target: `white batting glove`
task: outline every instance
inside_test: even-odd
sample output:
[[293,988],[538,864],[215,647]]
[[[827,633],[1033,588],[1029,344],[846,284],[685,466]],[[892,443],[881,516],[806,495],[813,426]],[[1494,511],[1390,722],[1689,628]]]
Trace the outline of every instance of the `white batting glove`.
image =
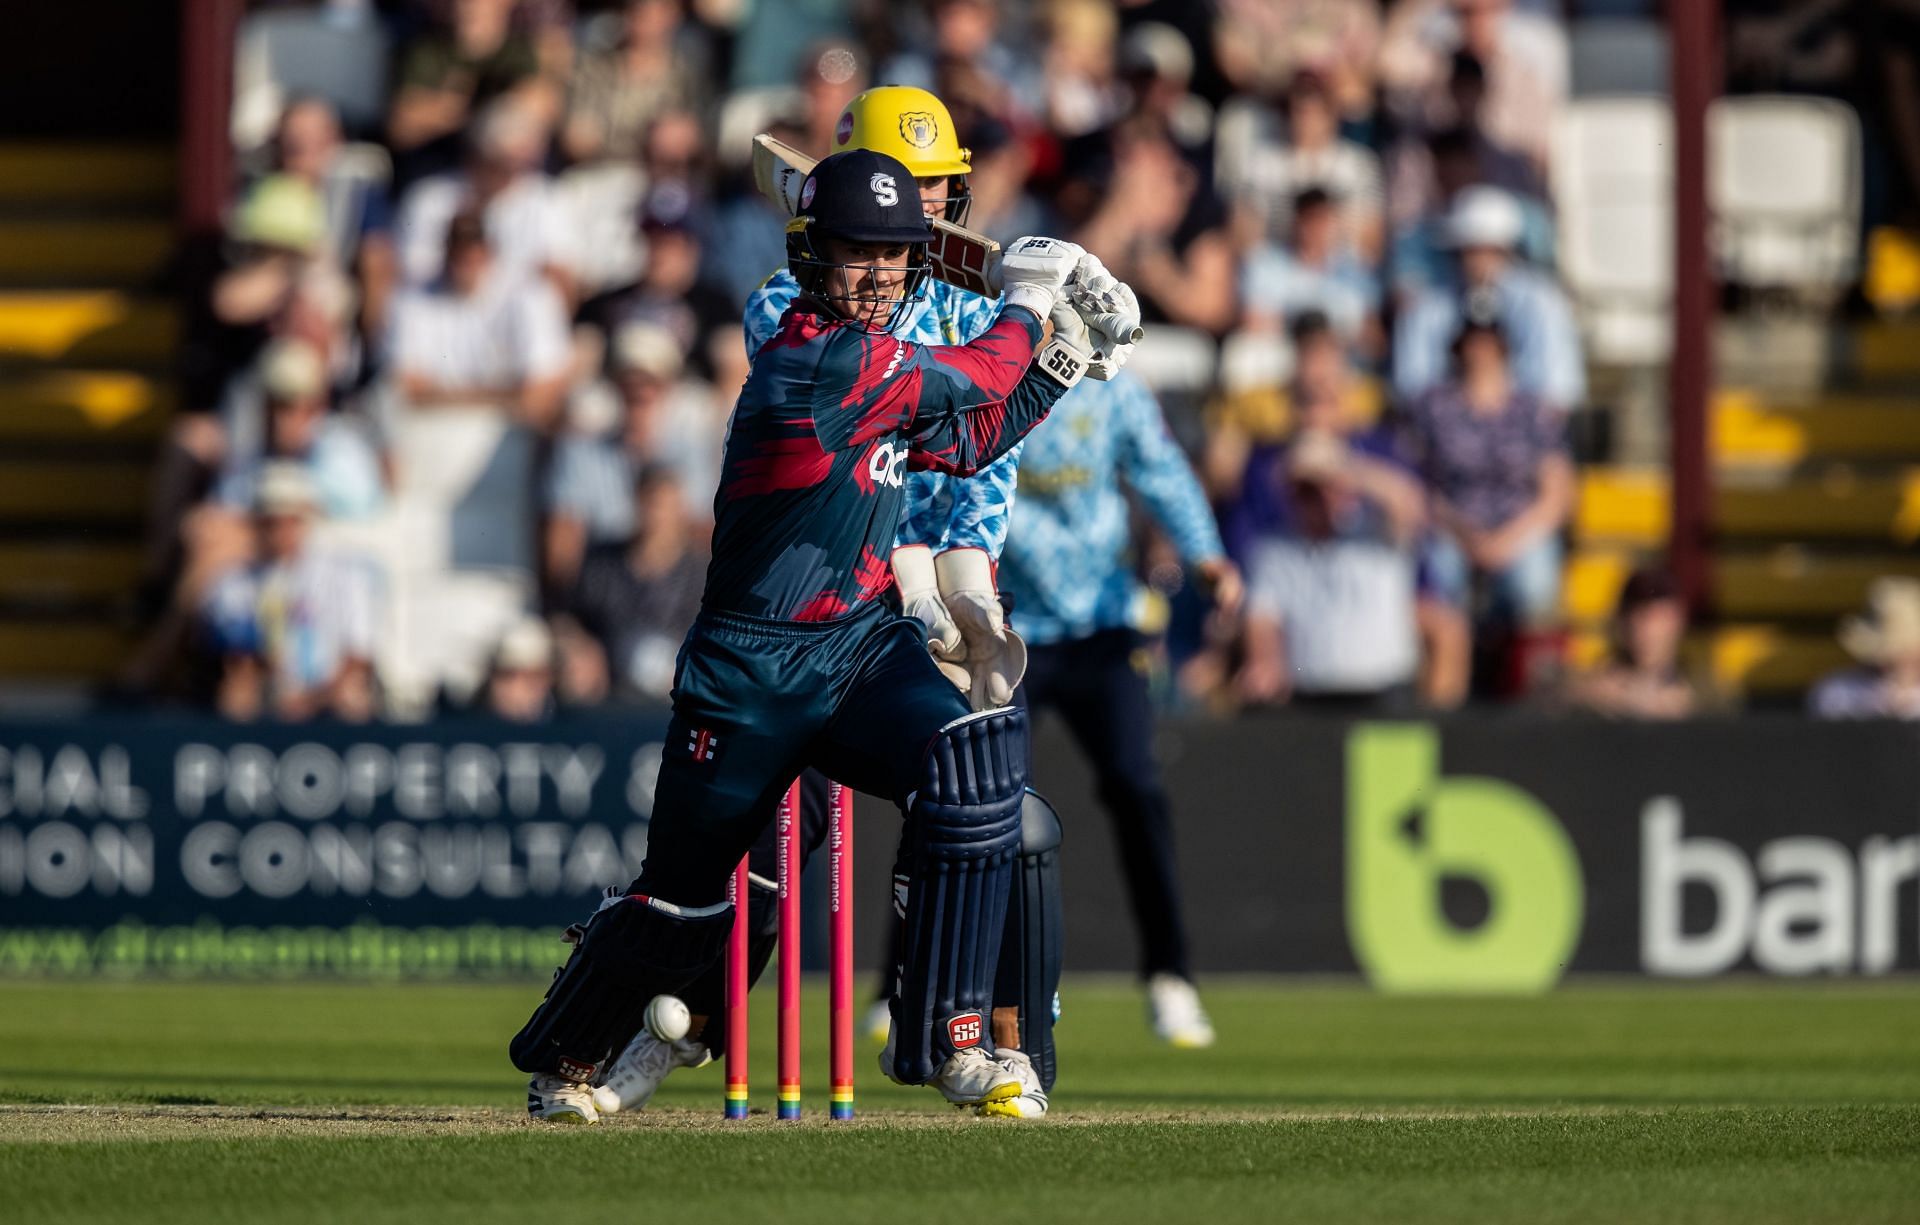
[[1005,626],[1004,613],[993,582],[990,559],[982,549],[960,548],[943,551],[934,560],[940,594],[967,645],[964,666],[969,682],[964,688],[975,711],[1007,706],[1026,668],[1027,652],[1023,639]]
[[1141,326],[1139,302],[1131,287],[1111,276],[1095,255],[1087,254],[1078,264],[1066,291],[1067,298],[1089,324],[1092,355],[1088,375],[1102,381],[1111,379],[1130,357],[1135,345],[1130,339]]
[[1007,305],[1028,307],[1042,320],[1048,317],[1056,299],[1084,255],[1084,250],[1075,244],[1041,236],[1027,236],[1019,239],[1006,248],[1001,257],[999,268],[1003,293]]
[[940,596],[934,559],[930,548],[923,546],[902,546],[891,553],[891,566],[901,597],[904,614],[919,620],[926,626],[929,650],[937,660],[965,658],[965,640]]
[[1057,302],[1049,318],[1054,327],[1054,340],[1048,345],[1065,344],[1084,360],[1086,377],[1102,381],[1110,380],[1124,364],[1133,349],[1133,345],[1115,346],[1109,342],[1106,350],[1098,350],[1099,339],[1090,334],[1088,317],[1068,298],[1064,297]]

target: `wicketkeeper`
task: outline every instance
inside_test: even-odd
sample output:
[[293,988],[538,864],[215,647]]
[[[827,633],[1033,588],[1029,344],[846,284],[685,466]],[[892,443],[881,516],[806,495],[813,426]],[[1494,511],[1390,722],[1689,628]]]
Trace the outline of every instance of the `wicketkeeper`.
[[[729,428],[703,607],[681,651],[646,863],[626,895],[607,900],[589,921],[571,957],[510,1049],[516,1066],[529,1073],[529,1112],[540,1118],[593,1123],[592,1079],[633,1033],[653,996],[680,993],[722,958],[733,916],[726,883],[790,782],[810,765],[863,792],[893,798],[906,816],[912,870],[901,980],[884,1067],[900,1083],[932,1085],[954,1104],[977,1105],[1018,1096],[1020,1082],[991,1058],[987,1020],[1019,833],[1026,768],[1024,715],[1003,705],[976,712],[927,655],[922,624],[888,608],[891,552],[909,467],[970,475],[1012,447],[1087,370],[1086,329],[1055,303],[1083,253],[1057,239],[1025,238],[1008,248],[1001,267],[1006,299],[995,324],[969,345],[940,349],[913,345],[891,333],[926,290],[928,227],[910,171],[887,155],[857,150],[827,157],[809,174],[788,233],[789,266],[804,291],[756,357]],[[1058,334],[1041,349],[1042,322],[1052,316]]]

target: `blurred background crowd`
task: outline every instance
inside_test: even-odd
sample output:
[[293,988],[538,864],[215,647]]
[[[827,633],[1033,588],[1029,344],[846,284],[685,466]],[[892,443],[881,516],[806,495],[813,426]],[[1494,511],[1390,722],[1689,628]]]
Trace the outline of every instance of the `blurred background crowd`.
[[1169,708],[1443,709],[1483,702],[1666,719],[1772,699],[1835,715],[1920,715],[1920,584],[1906,519],[1871,502],[1920,437],[1891,400],[1920,369],[1899,340],[1920,285],[1911,230],[1920,196],[1920,8],[1900,3],[1774,0],[1727,5],[1727,94],[1713,112],[1715,260],[1723,285],[1713,439],[1724,482],[1713,602],[1691,612],[1661,556],[1672,218],[1667,43],[1657,0],[605,0],[339,0],[250,5],[239,29],[231,128],[237,174],[224,232],[177,253],[179,400],[153,465],[138,578],[138,643],[112,679],[117,694],[207,704],[235,718],[416,718],[463,708],[534,720],[569,706],[665,696],[679,640],[697,608],[726,418],[748,367],[740,316],[746,297],[784,258],[781,215],[754,192],[746,160],[756,131],[823,155],[843,106],[870,83],[920,84],[945,100],[972,155],[972,225],[1003,241],[1040,232],[1080,242],[1140,292],[1149,329],[1134,361],[1201,479],[1250,595],[1233,618],[1219,617],[1143,515],[1132,549],[1160,697]]

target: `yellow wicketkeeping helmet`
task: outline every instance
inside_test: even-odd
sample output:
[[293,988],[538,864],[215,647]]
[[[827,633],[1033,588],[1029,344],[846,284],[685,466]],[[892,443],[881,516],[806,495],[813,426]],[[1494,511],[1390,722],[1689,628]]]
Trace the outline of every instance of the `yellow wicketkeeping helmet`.
[[959,146],[952,117],[944,104],[933,94],[917,87],[889,85],[869,89],[855,97],[839,117],[831,150],[837,152],[856,147],[890,155],[906,165],[916,178],[970,174],[970,151]]

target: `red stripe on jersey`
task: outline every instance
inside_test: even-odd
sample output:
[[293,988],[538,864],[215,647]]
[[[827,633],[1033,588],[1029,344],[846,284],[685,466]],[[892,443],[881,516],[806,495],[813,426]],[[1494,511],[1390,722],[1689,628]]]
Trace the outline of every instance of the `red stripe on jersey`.
[[992,396],[1001,399],[1012,392],[1031,360],[1033,348],[1031,334],[1023,320],[1003,313],[994,325],[968,345],[931,348],[928,352],[932,359],[955,370]]
[[886,590],[893,578],[889,560],[878,553],[871,545],[866,545],[854,571],[857,600],[864,602]]
[[811,432],[799,437],[767,439],[756,444],[754,453],[743,457],[728,474],[721,490],[725,498],[755,496],[778,491],[811,488],[825,479],[831,470],[834,456],[822,449],[816,437]]
[[851,607],[837,595],[831,592],[822,592],[811,599],[791,615],[791,620],[805,622],[831,620],[843,616]]

